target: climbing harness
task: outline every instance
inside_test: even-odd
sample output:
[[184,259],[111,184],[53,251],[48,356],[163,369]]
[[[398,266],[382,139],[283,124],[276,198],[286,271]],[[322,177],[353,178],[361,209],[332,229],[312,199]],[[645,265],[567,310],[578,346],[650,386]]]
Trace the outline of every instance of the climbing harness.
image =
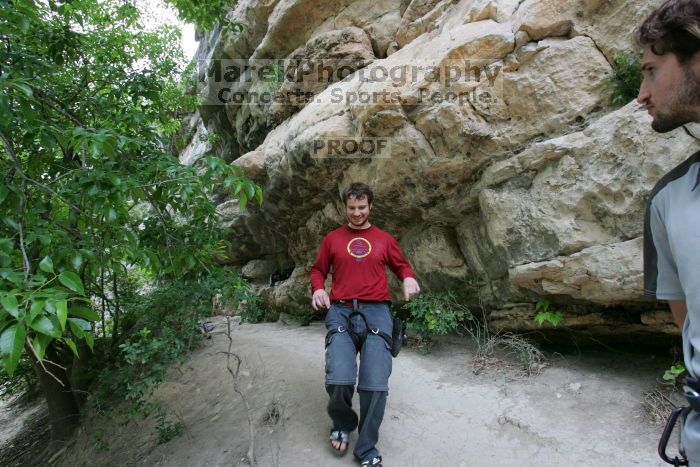
[[[381,330],[377,327],[370,327],[365,316],[361,310],[361,301],[352,298],[352,302],[341,300],[334,302],[338,305],[352,307],[353,311],[349,315],[345,326],[341,325],[335,328],[329,330],[326,336],[326,346],[329,345],[333,335],[344,332],[348,332],[358,353],[360,351],[367,336],[371,333],[384,339],[391,350],[392,356],[398,355],[398,351],[394,352],[394,338],[389,334]],[[364,323],[364,329],[358,329],[353,325],[352,318],[359,315]],[[399,338],[399,347],[403,343],[401,338]],[[393,327],[396,328],[396,322]],[[392,328],[392,333],[395,331]]]
[[392,357],[396,357],[398,355],[403,345],[407,344],[406,324],[402,320],[395,316],[393,316],[392,341],[391,350]]
[[671,458],[667,455],[666,450],[668,442],[679,417],[685,418],[690,411],[692,407],[676,407],[671,413],[668,418],[658,445],[658,453],[662,460],[669,464],[676,466],[685,466],[689,465],[688,460],[685,456],[685,453],[681,450],[680,454],[682,458],[675,456]]
[[686,375],[685,381],[686,383],[683,388],[685,397],[691,409],[695,411],[700,413],[700,380],[690,375]]
[[688,403],[688,407],[678,407],[673,410],[668,418],[658,446],[658,452],[660,457],[666,462],[672,465],[679,466],[683,466],[690,465],[682,447],[680,451],[681,459],[677,456],[670,458],[666,453],[666,448],[672,432],[679,418],[681,419],[681,428],[685,421],[687,415],[692,411],[700,413],[700,379],[694,377],[690,375],[686,375],[685,380],[686,385],[683,386],[684,395]]

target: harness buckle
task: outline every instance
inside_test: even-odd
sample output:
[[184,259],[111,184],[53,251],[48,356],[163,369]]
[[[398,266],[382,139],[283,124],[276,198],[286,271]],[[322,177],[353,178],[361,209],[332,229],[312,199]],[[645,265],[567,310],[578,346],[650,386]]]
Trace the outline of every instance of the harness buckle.
[[340,324],[337,329],[337,332],[340,333],[347,331],[347,328],[343,328],[342,324],[341,326]]

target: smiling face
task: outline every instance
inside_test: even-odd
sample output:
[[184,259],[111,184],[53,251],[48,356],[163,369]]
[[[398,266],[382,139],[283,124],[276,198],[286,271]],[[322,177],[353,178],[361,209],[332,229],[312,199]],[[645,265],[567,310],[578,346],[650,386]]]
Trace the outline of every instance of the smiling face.
[[346,219],[347,217],[349,227],[356,229],[364,229],[370,227],[369,221],[368,220],[371,209],[371,204],[369,204],[366,197],[358,198],[351,196],[346,200]]
[[646,47],[644,53],[642,61],[643,79],[637,100],[641,104],[645,105],[652,118],[652,129],[663,134],[689,122],[700,121],[700,52],[684,64],[680,63],[675,54],[669,52],[662,55],[657,55],[651,51],[650,47]]

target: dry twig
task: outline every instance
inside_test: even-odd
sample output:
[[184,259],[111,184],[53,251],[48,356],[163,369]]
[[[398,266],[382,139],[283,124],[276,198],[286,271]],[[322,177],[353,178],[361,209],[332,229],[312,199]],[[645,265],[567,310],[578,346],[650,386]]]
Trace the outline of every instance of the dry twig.
[[[225,352],[227,356],[227,371],[231,374],[233,381],[233,389],[240,397],[245,407],[248,423],[250,440],[247,455],[247,459],[251,466],[256,466],[257,464],[255,457],[255,448],[254,443],[255,439],[254,426],[251,414],[251,408],[243,392],[240,388],[238,378],[242,361],[240,357],[231,351],[232,347],[231,326],[230,320],[227,316],[227,337],[229,342],[227,352]],[[232,368],[231,363],[232,358],[236,360],[235,369]]]

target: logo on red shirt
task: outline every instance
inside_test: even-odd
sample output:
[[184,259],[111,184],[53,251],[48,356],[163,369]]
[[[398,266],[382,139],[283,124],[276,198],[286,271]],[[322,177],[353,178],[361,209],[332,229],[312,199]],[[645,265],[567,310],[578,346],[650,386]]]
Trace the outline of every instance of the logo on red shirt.
[[369,255],[371,252],[372,247],[369,241],[361,237],[351,239],[347,246],[347,250],[350,255],[355,258],[363,258]]

